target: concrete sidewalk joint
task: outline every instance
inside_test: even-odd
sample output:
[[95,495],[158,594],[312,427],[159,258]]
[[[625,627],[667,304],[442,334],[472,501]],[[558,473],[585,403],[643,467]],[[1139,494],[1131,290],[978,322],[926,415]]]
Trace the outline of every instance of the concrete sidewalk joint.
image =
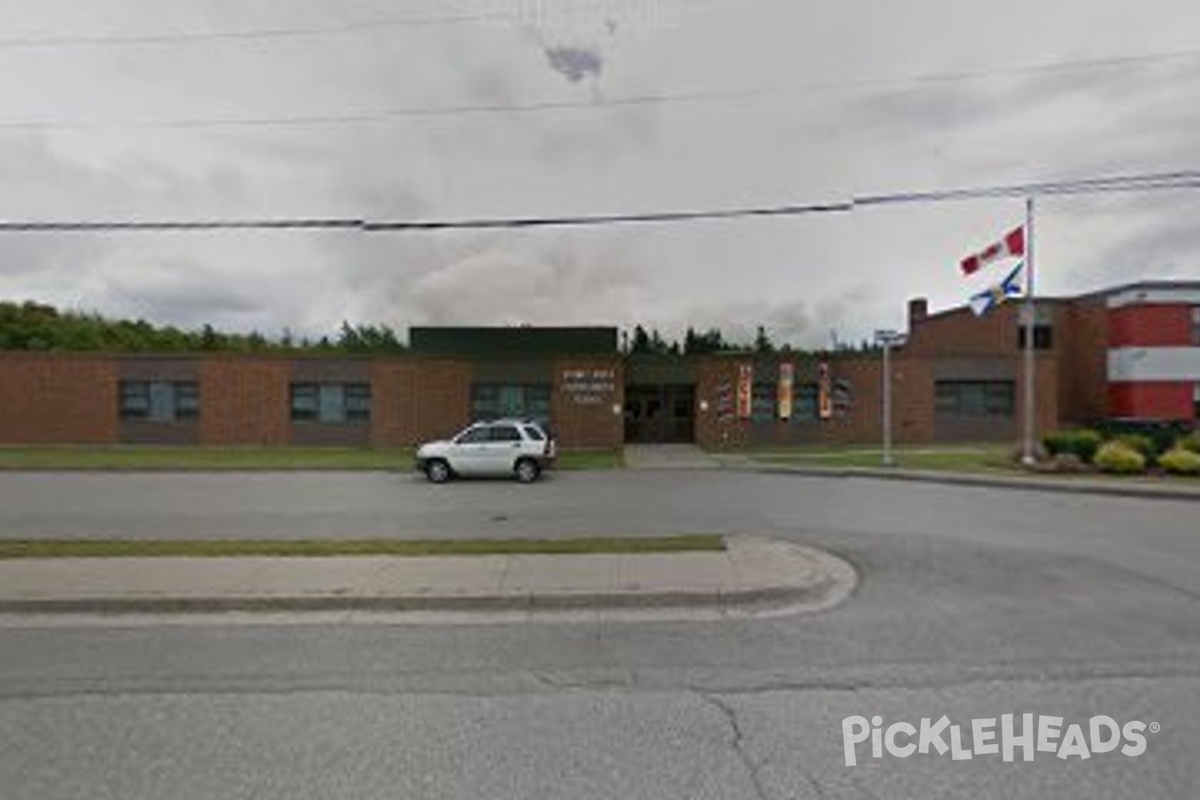
[[848,595],[858,579],[852,567],[828,553],[795,544],[749,536],[731,536],[724,551],[638,554],[393,557],[389,556],[190,558],[65,558],[0,560],[0,614],[71,613],[89,614],[214,612],[403,611],[489,612],[658,609],[669,608],[772,613],[826,608]]

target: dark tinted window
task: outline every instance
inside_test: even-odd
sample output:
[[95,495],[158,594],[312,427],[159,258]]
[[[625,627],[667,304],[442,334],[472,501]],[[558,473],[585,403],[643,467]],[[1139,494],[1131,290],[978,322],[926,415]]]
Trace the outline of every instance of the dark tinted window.
[[535,441],[544,441],[544,436],[541,430],[533,426],[523,426],[523,429],[527,437]]
[[490,440],[490,429],[486,427],[479,427],[470,429],[459,436],[455,441],[460,444],[468,444],[484,442]]
[[521,435],[516,427],[507,425],[500,425],[492,427],[491,436],[492,441],[510,442],[515,441],[522,441]]
[[[1034,327],[1034,337],[1033,344],[1035,350],[1050,350],[1053,346],[1052,326],[1039,324]],[[1025,349],[1026,332],[1027,330],[1025,326],[1018,327],[1017,345],[1019,349]]]
[[347,423],[367,423],[370,419],[371,386],[364,383],[347,384],[335,383],[297,383],[291,385],[291,419],[296,422]]
[[973,417],[986,417],[991,416],[1010,417],[1014,415],[1015,401],[1015,389],[1013,381],[939,381],[936,385],[935,400],[937,414]]
[[119,388],[119,412],[122,420],[145,420],[157,422],[167,422],[196,419],[199,413],[199,400],[198,385],[194,382],[142,381],[122,381]]

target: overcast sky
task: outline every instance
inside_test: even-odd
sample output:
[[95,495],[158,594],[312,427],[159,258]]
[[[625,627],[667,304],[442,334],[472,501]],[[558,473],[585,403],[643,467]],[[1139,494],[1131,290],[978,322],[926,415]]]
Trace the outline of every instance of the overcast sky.
[[[11,220],[231,219],[300,216],[435,219],[722,208],[834,200],[861,194],[1200,167],[1200,6],[1192,0],[904,0],[354,0],[3,0],[0,4],[0,218]],[[957,274],[957,260],[1018,224],[1025,212],[1019,199],[857,210],[851,214],[579,229],[379,234],[315,232],[0,234],[0,296],[185,326],[318,334],[334,331],[342,320],[391,324],[649,324],[673,334],[689,324],[745,335],[762,322],[776,339],[810,346],[863,337],[879,326],[902,326],[908,297],[926,295],[936,310],[962,304],[974,288]],[[1200,278],[1200,190],[1041,200],[1037,223],[1038,291],[1061,296],[1142,278]]]

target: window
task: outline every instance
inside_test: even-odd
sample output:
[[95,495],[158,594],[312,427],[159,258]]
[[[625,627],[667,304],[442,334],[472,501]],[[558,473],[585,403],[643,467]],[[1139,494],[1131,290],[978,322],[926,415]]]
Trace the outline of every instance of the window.
[[522,428],[528,438],[535,441],[544,441],[545,438],[541,430],[532,426],[522,426]]
[[547,384],[517,385],[475,384],[472,388],[471,410],[473,419],[484,420],[513,417],[546,420],[550,419],[551,389]]
[[370,422],[371,389],[369,384],[313,383],[297,383],[291,385],[291,417],[294,422],[347,423],[356,424]]
[[455,444],[475,444],[490,441],[491,435],[489,427],[477,427],[467,430],[455,439]]
[[757,382],[752,385],[751,402],[751,420],[756,423],[770,423],[774,421],[777,407],[777,388],[775,383],[765,382]]
[[508,425],[498,425],[491,428],[491,441],[498,442],[518,442],[522,441],[521,435],[516,427]]
[[[1034,336],[1033,345],[1035,350],[1050,350],[1053,345],[1052,326],[1043,324],[1036,324],[1034,327]],[[1018,329],[1017,345],[1018,349],[1025,349],[1027,327],[1021,324]]]
[[1193,401],[1194,409],[1193,407],[1194,417],[1200,422],[1200,381],[1194,385]]
[[1200,306],[1193,306],[1191,314],[1191,340],[1193,345],[1200,346]]
[[119,388],[119,410],[121,419],[127,421],[173,422],[197,419],[199,412],[198,383],[185,381],[121,381]]
[[1015,387],[1013,381],[940,381],[936,383],[935,404],[936,412],[940,415],[947,415],[973,417],[1013,417],[1015,406]]
[[803,383],[794,385],[793,396],[792,420],[809,422],[818,419],[819,397],[819,389],[817,383]]

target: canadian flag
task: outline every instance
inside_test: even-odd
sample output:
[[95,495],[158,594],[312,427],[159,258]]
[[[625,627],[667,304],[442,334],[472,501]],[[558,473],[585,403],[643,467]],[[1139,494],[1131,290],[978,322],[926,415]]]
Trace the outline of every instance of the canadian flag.
[[982,250],[963,259],[960,264],[963,275],[971,275],[987,264],[1006,257],[1023,257],[1025,253],[1025,228],[1021,226],[1010,232],[999,241],[992,244]]

